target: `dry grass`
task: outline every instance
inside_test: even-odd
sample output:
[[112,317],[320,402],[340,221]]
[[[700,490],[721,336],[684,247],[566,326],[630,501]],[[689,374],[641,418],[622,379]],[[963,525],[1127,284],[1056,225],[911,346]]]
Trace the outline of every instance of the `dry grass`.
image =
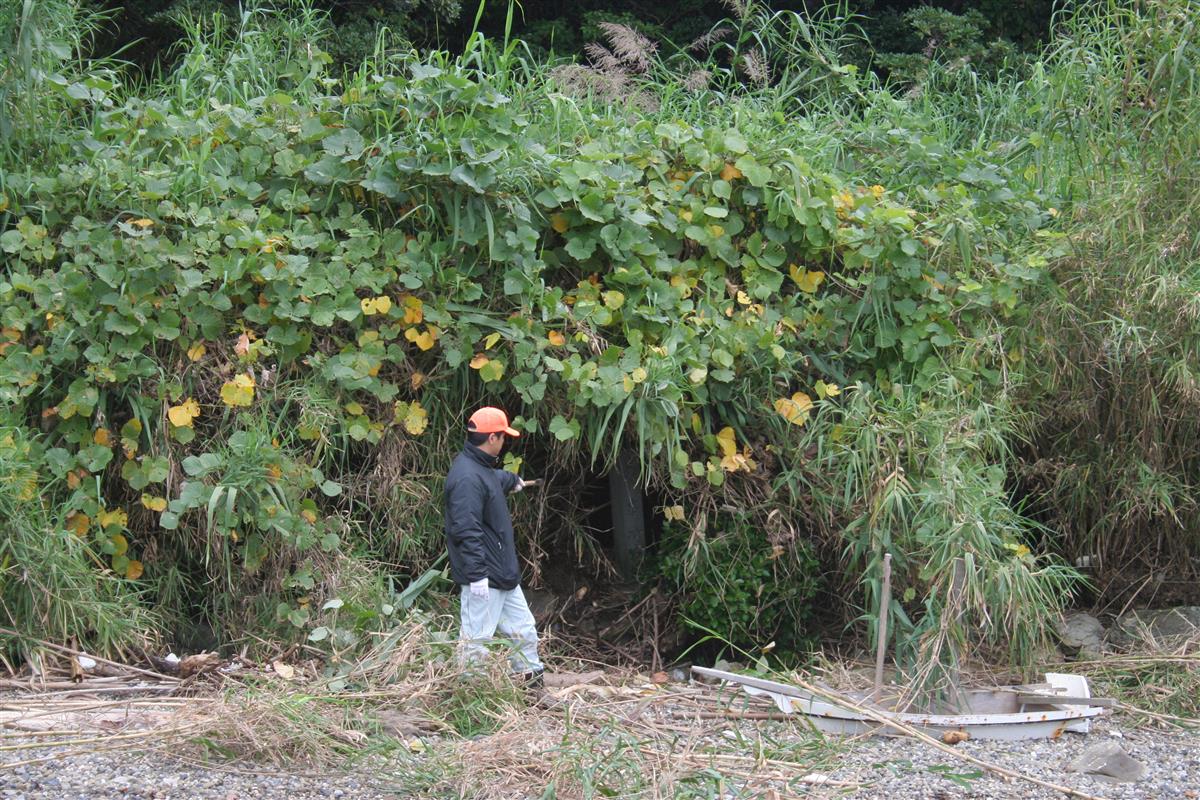
[[760,702],[741,695],[688,684],[654,684],[643,676],[608,672],[603,682],[556,686],[535,695],[514,684],[500,654],[487,668],[468,678],[459,671],[452,647],[430,626],[414,625],[385,636],[349,674],[354,691],[330,692],[315,663],[290,664],[292,670],[252,665],[227,673],[211,673],[190,688],[197,695],[97,703],[95,699],[44,695],[24,697],[25,713],[46,720],[40,729],[23,728],[16,741],[0,740],[0,773],[17,764],[97,752],[159,750],[172,757],[237,771],[285,770],[312,774],[351,768],[368,770],[379,789],[418,797],[445,796],[499,800],[529,797],[530,788],[552,788],[557,799],[601,795],[633,798],[713,797],[730,790],[750,796],[769,796],[827,765],[834,748],[799,722],[726,718],[724,711],[732,700],[742,712]]
[[1071,666],[1072,670],[1088,676],[1094,694],[1114,697],[1121,702],[1120,710],[1128,715],[1131,724],[1146,724],[1162,727],[1200,727],[1200,636],[1162,639],[1145,632],[1121,652],[1108,655],[1099,660],[1075,662]]

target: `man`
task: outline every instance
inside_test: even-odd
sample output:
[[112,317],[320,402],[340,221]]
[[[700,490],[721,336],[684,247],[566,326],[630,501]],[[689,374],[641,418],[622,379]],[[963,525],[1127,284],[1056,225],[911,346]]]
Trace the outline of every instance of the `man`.
[[467,424],[467,442],[462,452],[455,458],[446,480],[444,518],[452,578],[461,588],[461,640],[466,662],[476,661],[486,654],[486,645],[498,630],[517,647],[510,660],[514,671],[534,685],[540,684],[544,668],[537,654],[538,639],[534,620],[520,586],[520,572],[506,495],[524,490],[526,482],[513,473],[497,468],[498,459],[507,438],[521,435],[511,427],[505,411],[486,406],[473,413]]

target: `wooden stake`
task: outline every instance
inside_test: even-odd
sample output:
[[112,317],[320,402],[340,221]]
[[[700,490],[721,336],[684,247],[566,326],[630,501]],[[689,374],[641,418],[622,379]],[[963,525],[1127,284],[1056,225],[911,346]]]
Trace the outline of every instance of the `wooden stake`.
[[882,584],[877,626],[877,637],[876,660],[873,692],[871,696],[871,703],[878,703],[881,694],[887,637],[890,606],[891,582],[891,553],[885,553],[882,568]]

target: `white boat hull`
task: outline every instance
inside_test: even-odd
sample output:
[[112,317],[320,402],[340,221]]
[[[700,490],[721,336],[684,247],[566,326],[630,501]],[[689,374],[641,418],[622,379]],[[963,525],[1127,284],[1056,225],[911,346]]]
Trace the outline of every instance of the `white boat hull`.
[[[982,710],[976,713],[944,714],[920,713],[903,713],[874,709],[875,712],[898,722],[938,736],[949,731],[965,731],[971,738],[1009,740],[1056,738],[1065,732],[1088,733],[1091,719],[1103,713],[1105,708],[1083,704],[1062,705],[1050,703],[1017,705],[1016,690],[1001,689],[970,692],[977,706],[1014,707],[1014,711]],[[856,711],[814,696],[810,693],[788,685],[701,668],[692,668],[702,674],[740,684],[748,694],[770,698],[782,713],[801,715],[816,729],[827,733],[849,735],[876,733],[885,735],[893,731],[888,726]],[[1090,697],[1086,679],[1080,676],[1046,673],[1047,683],[1054,689],[1068,693],[1074,697]]]

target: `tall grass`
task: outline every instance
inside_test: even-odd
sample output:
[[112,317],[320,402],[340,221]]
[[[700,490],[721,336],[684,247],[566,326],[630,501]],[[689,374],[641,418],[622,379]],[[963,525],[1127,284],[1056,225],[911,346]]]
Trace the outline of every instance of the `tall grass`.
[[1200,374],[1197,369],[1200,264],[1200,169],[1193,155],[1200,147],[1200,28],[1192,4],[1166,1],[1137,5],[1105,4],[1062,21],[1063,36],[1048,58],[1054,70],[1040,101],[1048,113],[1038,124],[1049,155],[1038,171],[1062,176],[1075,251],[1053,267],[1059,292],[1039,299],[1038,325],[1030,342],[1032,446],[1025,450],[1023,475],[1042,518],[1060,532],[1065,553],[1092,558],[1105,602],[1151,604],[1178,602],[1190,596],[1199,570],[1200,539],[1197,439]]

